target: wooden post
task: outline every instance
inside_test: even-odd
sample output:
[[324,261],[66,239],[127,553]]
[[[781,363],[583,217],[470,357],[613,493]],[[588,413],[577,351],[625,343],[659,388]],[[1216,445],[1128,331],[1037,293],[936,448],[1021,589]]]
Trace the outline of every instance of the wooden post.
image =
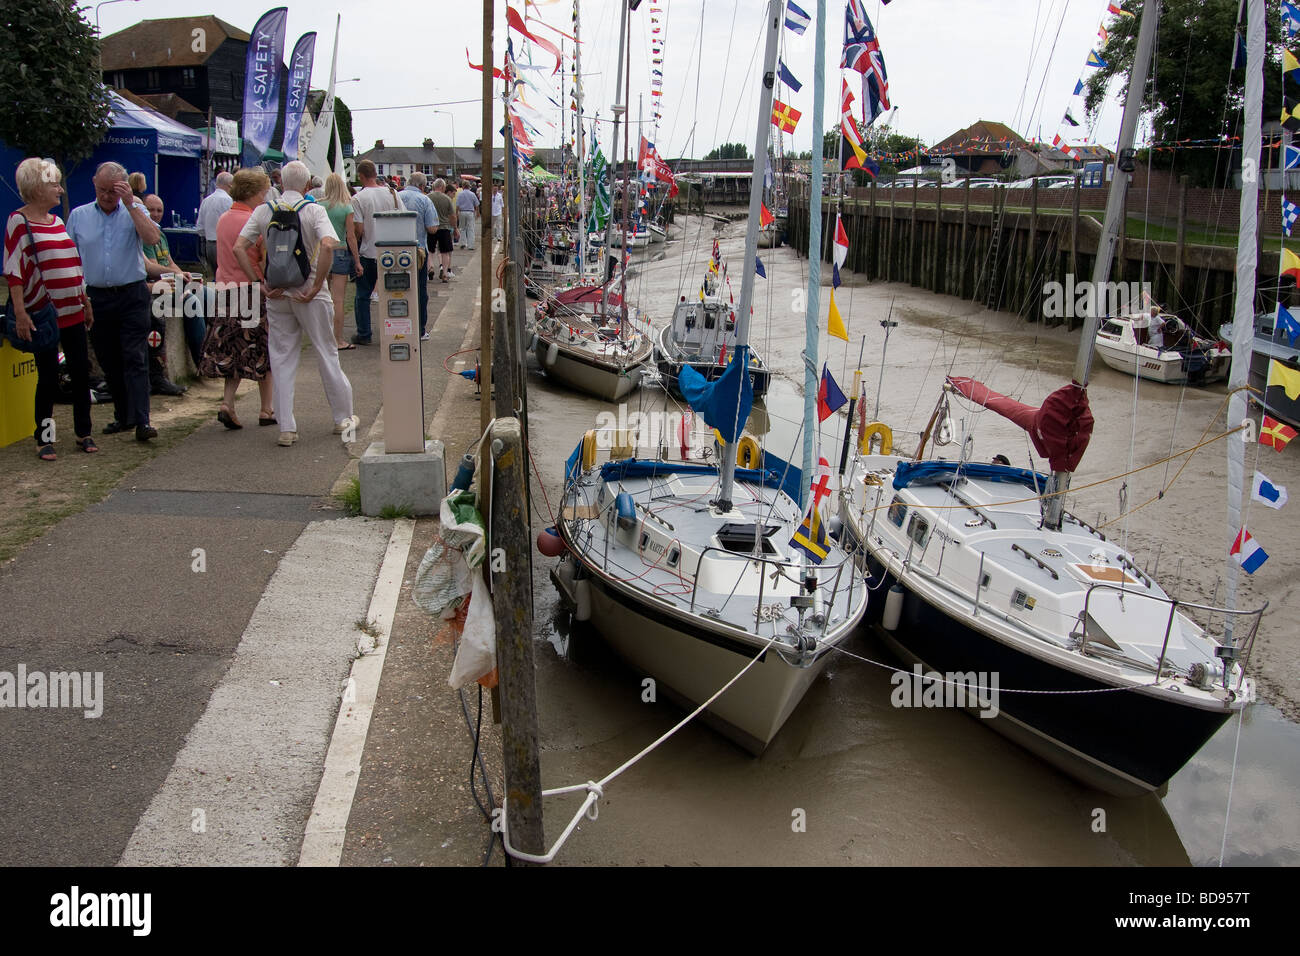
[[[1125,282],[1125,263],[1127,251],[1127,235],[1128,205],[1132,190],[1128,189],[1123,192],[1123,206],[1121,215],[1117,247],[1117,259],[1112,280],[1120,282]],[[1116,175],[1120,175],[1118,169]]]
[[479,245],[481,260],[481,299],[480,322],[481,376],[480,433],[486,429],[492,417],[490,406],[492,391],[492,323],[491,300],[492,296],[491,183],[492,164],[491,160],[492,122],[494,99],[492,93],[492,75],[493,51],[492,32],[494,13],[494,0],[482,0],[482,127],[480,184],[483,192],[481,207],[482,228]]
[[919,180],[914,179],[912,192],[911,217],[909,232],[909,245],[907,261],[907,280],[909,284],[918,284],[920,279],[916,260],[920,248],[917,233],[917,206],[919,190]]
[[936,198],[935,207],[935,224],[931,290],[941,294],[945,291],[940,280],[943,273],[941,264],[944,260],[943,249],[942,196],[942,191],[941,187],[935,187]]
[[1082,177],[1076,177],[1073,188],[1070,251],[1070,271],[1078,282],[1079,274],[1079,261],[1078,257],[1079,227],[1081,192],[1081,185]]
[[489,571],[497,633],[497,660],[502,717],[503,753],[508,826],[512,845],[523,852],[539,855],[545,853],[532,626],[532,582],[530,529],[527,517],[525,475],[528,462],[518,419],[504,418],[493,423],[489,446],[493,470],[490,507],[492,535],[487,562],[489,569],[504,566],[504,570]]
[[506,260],[504,268],[503,280],[504,284],[505,311],[496,315],[493,358],[495,363],[492,380],[497,383],[494,399],[494,413],[497,418],[515,417],[515,398],[519,390],[517,371],[521,364],[521,356],[516,355],[515,329],[517,307],[517,280],[518,264],[511,260]]
[[867,278],[870,282],[875,280],[879,274],[878,264],[880,247],[876,216],[877,186],[873,179],[870,194],[870,219],[869,234],[870,254],[868,260]]
[[[1038,272],[1039,257],[1037,248],[1038,230],[1038,194],[1037,179],[1033,179],[1031,186],[1031,202],[1029,235],[1027,247],[1026,266],[1027,276],[1025,294],[1022,299],[1020,312],[1023,316],[1027,312],[1036,319],[1041,316],[1041,295],[1037,296],[1038,303],[1037,316],[1034,316],[1035,310],[1031,304],[1035,300],[1034,279]],[[1047,261],[1044,255],[1043,262]]]
[[960,234],[960,248],[957,258],[960,264],[958,296],[962,298],[966,298],[967,278],[967,262],[970,257],[968,253],[968,229],[970,206],[970,193],[968,185],[963,189],[964,198]]

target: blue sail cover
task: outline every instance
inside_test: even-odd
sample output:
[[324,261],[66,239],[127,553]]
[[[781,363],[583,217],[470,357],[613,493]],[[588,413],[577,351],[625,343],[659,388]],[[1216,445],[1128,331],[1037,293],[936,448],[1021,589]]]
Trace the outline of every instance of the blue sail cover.
[[718,431],[725,442],[736,442],[748,420],[753,402],[753,389],[749,371],[749,350],[747,345],[737,349],[722,375],[712,382],[708,382],[703,376],[688,365],[683,366],[678,376],[679,389],[694,411],[700,413],[708,425]]
[[[719,469],[718,465],[644,459],[626,459],[604,463],[601,467],[601,478],[606,481],[673,475],[718,475]],[[734,473],[736,482],[760,484],[766,487],[780,489],[782,485],[782,477],[778,471],[736,468]]]
[[893,484],[896,489],[902,489],[913,483],[920,484],[935,484],[956,476],[959,471],[963,478],[1020,484],[1040,490],[1047,486],[1048,476],[1026,469],[1001,465],[966,462],[932,460],[919,462],[900,462],[896,469]]

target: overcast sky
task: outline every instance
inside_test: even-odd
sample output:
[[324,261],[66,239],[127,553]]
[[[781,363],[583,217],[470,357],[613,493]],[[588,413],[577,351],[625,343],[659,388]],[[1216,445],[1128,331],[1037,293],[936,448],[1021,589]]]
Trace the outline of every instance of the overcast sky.
[[[895,0],[889,6],[865,0],[876,28],[890,78],[893,128],[933,143],[979,119],[1003,121],[1023,135],[1050,139],[1056,133],[1107,6],[1106,0]],[[338,77],[361,77],[337,90],[353,111],[353,131],[359,152],[381,139],[388,145],[418,145],[426,136],[446,145],[470,146],[481,133],[480,74],[466,66],[466,48],[476,64],[482,58],[481,2],[375,3],[368,0],[305,3],[292,0],[285,54],[300,34],[318,31],[313,87],[327,85],[336,14],[342,14]],[[645,0],[631,17],[631,120],[636,121],[639,96],[648,130],[651,116],[651,6],[659,7],[664,41],[663,115],[656,137],[661,154],[701,156],[719,142],[742,141],[753,149],[764,0]],[[614,0],[581,0],[583,113],[610,118],[618,47],[619,4]],[[249,32],[269,0],[125,0],[101,6],[100,23],[104,36],[144,19],[213,13]],[[808,150],[812,142],[815,23],[801,37],[783,29],[783,59],[804,87],[787,100],[804,115],[793,137],[785,136],[785,149]],[[554,124],[535,145],[559,145],[559,112],[547,96],[559,101],[559,77],[550,75],[554,57],[516,37],[518,60],[547,67],[525,74],[542,89],[526,92],[527,100]],[[827,0],[825,127],[837,120],[844,0]],[[572,34],[572,0],[546,0],[530,5],[530,15]],[[1092,138],[1113,147],[1120,119],[1115,89]],[[505,2],[497,0],[495,37],[498,65],[505,43]],[[860,117],[860,78],[849,71],[848,76]],[[539,26],[536,33],[558,44],[562,37]],[[600,134],[607,153],[611,134],[606,124]],[[816,0],[800,3],[816,19]],[[502,124],[498,103],[493,130]],[[1074,116],[1083,122],[1080,100]]]

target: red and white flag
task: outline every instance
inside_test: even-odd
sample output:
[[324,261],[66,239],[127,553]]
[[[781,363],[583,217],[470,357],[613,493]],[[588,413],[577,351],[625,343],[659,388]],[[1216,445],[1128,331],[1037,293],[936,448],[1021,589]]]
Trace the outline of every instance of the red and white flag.
[[849,246],[848,238],[839,213],[836,214],[836,231],[833,248],[833,261],[838,268],[843,268],[847,257]]

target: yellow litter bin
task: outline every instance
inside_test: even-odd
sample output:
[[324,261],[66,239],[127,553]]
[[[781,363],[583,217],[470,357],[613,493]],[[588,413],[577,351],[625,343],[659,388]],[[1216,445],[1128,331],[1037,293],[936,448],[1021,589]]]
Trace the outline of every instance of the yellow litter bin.
[[34,428],[34,408],[37,374],[34,355],[14,348],[6,341],[0,339],[0,448],[24,439],[31,439]]

